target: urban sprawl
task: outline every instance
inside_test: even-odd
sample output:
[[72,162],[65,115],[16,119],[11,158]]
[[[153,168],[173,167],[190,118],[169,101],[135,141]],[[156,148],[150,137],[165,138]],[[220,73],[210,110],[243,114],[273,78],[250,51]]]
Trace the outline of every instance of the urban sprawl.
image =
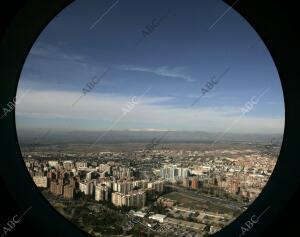
[[276,157],[265,155],[253,148],[242,147],[233,149],[217,147],[200,151],[181,149],[154,149],[150,151],[136,150],[130,152],[118,151],[80,152],[58,151],[54,149],[29,151],[23,153],[27,168],[35,183],[41,190],[43,194],[58,211],[68,219],[94,236],[206,236],[217,232],[241,214],[260,193],[268,180],[276,164]]

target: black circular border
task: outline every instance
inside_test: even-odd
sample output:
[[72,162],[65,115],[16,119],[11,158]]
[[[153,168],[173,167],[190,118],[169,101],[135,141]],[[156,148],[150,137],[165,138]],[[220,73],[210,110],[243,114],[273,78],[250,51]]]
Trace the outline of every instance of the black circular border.
[[[296,65],[297,52],[295,48],[299,45],[293,34],[293,24],[287,13],[282,12],[282,4],[269,1],[263,3],[258,1],[240,1],[234,7],[254,28],[264,41],[272,56],[280,76],[284,94],[286,118],[284,138],[280,155],[275,169],[268,183],[261,194],[249,208],[237,219],[213,236],[240,236],[242,232],[241,228],[255,215],[256,217],[266,210],[265,214],[246,232],[245,236],[257,236],[266,228],[285,206],[299,185],[300,178],[297,170],[300,162],[297,158],[297,145],[299,126],[300,117],[296,106],[298,101],[297,94],[297,82],[294,78],[299,70]],[[36,187],[26,171],[24,163],[17,140],[14,113],[9,113],[7,117],[1,120],[1,138],[2,164],[0,168],[0,176],[4,183],[9,189],[11,194],[18,206],[25,210],[30,206],[33,206],[26,218],[46,236],[87,236],[87,234],[76,227],[59,214],[45,199]],[[45,26],[63,9],[74,0],[55,0],[45,1],[29,0],[24,6],[12,23],[10,28],[6,31],[0,46],[0,72],[1,108],[4,108],[7,103],[12,100],[16,93],[18,81],[22,68],[30,49]],[[236,1],[224,1],[231,5]]]

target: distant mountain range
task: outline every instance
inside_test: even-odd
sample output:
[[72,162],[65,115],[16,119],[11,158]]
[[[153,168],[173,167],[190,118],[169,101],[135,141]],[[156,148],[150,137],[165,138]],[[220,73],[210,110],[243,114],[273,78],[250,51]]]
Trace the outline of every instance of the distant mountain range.
[[214,133],[199,131],[167,131],[137,130],[109,131],[92,132],[90,131],[74,131],[66,132],[51,130],[44,130],[18,130],[18,137],[20,145],[39,144],[91,144],[98,140],[98,144],[130,143],[149,143],[153,142],[158,143],[211,143],[218,139],[218,142],[240,142],[275,143],[280,144],[282,140],[282,135],[278,134],[242,134],[228,133],[224,134],[220,133]]

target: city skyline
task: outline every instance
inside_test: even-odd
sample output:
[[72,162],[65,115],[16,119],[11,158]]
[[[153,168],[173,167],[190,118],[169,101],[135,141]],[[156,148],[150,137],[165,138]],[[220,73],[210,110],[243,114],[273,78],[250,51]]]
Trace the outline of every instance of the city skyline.
[[[135,147],[133,151],[120,151],[117,144],[108,150],[100,148],[92,152],[87,150],[82,146],[59,146],[43,145],[33,150],[25,148],[23,152],[24,161],[31,177],[44,196],[59,213],[83,230],[94,236],[160,236],[167,235],[197,237],[203,237],[217,232],[229,224],[245,211],[260,194],[267,183],[276,164],[280,148],[280,144],[264,144],[240,143],[236,142],[211,147],[206,143],[194,145],[195,150],[188,144],[169,144],[168,147],[161,146],[145,150]],[[126,143],[126,147],[132,146]]]

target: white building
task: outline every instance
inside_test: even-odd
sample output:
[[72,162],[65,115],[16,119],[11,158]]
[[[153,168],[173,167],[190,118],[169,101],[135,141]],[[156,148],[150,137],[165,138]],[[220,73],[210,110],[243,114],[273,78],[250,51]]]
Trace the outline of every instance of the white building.
[[136,217],[144,218],[146,215],[146,213],[139,211],[134,212],[136,211],[132,211],[133,216],[138,216]]
[[98,166],[99,172],[108,172],[106,173],[110,174],[111,168],[111,166],[106,164],[101,164]]
[[58,161],[48,161],[49,166],[52,167],[57,167],[58,163]]
[[116,206],[139,207],[138,208],[144,207],[146,202],[146,193],[143,191],[134,191],[127,194],[116,192],[112,193],[112,203]]
[[86,195],[92,195],[94,191],[94,182],[90,181],[84,181],[86,182],[81,182],[79,183],[79,187],[80,191],[84,193]]
[[97,185],[95,189],[95,200],[98,201],[108,201],[109,193],[109,188],[107,186],[103,185]]
[[35,183],[37,187],[47,188],[48,186],[48,180],[46,176],[33,176],[33,180]]
[[76,167],[79,168],[87,168],[88,166],[87,162],[81,161],[77,162],[76,163]]
[[163,192],[164,188],[164,181],[154,181],[156,182],[152,182],[148,183],[147,187],[150,188],[151,188],[158,192]]
[[161,222],[159,223],[163,223],[163,222],[166,217],[166,215],[159,214],[155,214],[151,216],[149,216],[149,219],[155,220]]
[[184,177],[188,177],[190,171],[188,168],[184,168],[178,167],[175,165],[165,165],[160,171],[160,176],[164,179],[172,181],[175,181],[183,178]]

